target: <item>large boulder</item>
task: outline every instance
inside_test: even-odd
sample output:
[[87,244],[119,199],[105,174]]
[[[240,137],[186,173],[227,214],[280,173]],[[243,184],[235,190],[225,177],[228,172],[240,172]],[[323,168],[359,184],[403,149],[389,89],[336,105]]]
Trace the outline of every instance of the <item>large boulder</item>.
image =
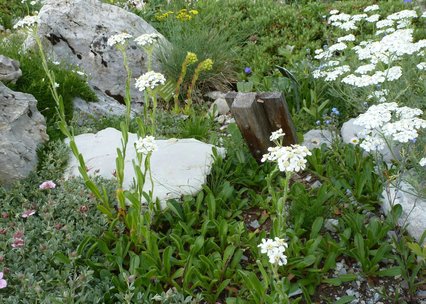
[[0,55],[0,81],[5,81],[16,82],[17,79],[22,76],[22,72],[20,69],[20,65],[18,61],[14,60],[2,55]]
[[[202,189],[202,185],[205,183],[213,162],[212,145],[204,143],[194,139],[170,139],[166,140],[155,140],[159,150],[153,152],[151,159],[151,167],[154,184],[154,197],[159,198],[164,208],[164,202],[168,199],[179,198],[183,195],[193,195]],[[100,176],[109,179],[114,179],[115,167],[116,149],[121,147],[121,132],[113,128],[107,128],[95,134],[90,133],[86,134],[82,134],[75,137],[76,144],[79,150],[86,162],[89,174]],[[132,160],[136,159],[136,155],[134,143],[137,139],[137,135],[129,132],[129,140],[125,164],[124,182],[123,187],[128,190],[132,185],[135,176],[132,164]],[[70,161],[65,173],[65,178],[69,178],[73,176],[79,176],[78,165],[77,161],[73,155],[71,155]],[[148,192],[151,188],[151,184],[148,178],[144,188]],[[225,152],[223,148],[218,148],[218,153],[224,155]]]
[[13,91],[9,89],[0,82],[0,180],[0,184],[5,185],[10,185],[15,181],[25,177],[37,166],[37,155],[36,150],[39,145],[48,140],[46,129],[45,119],[36,108],[37,100],[31,95]]
[[[97,0],[48,0],[39,13],[39,35],[47,40],[47,51],[54,60],[65,61],[77,65],[88,75],[89,84],[122,103],[125,95],[125,83],[127,74],[123,65],[122,53],[115,48],[107,45],[107,39],[113,35],[125,32],[136,38],[143,34],[158,33],[154,28],[138,16],[116,6],[103,3]],[[127,49],[128,64],[132,71],[132,77],[131,90],[133,101],[143,102],[143,94],[134,87],[135,79],[147,71],[146,63],[147,59],[147,54],[131,40]],[[155,59],[152,67],[157,70],[159,65]],[[31,38],[25,45],[31,45]]]

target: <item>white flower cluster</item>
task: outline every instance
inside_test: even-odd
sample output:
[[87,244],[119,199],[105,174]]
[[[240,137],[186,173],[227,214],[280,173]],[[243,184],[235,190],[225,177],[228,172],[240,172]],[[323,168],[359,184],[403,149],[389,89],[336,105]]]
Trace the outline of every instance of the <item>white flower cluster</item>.
[[365,87],[380,84],[386,81],[393,81],[399,79],[402,75],[402,70],[400,66],[395,66],[383,71],[377,71],[372,75],[368,75],[364,74],[361,76],[357,76],[353,74],[348,75],[342,79],[342,82],[351,85],[358,87]]
[[135,41],[138,45],[143,46],[153,45],[155,43],[160,39],[160,35],[154,33],[152,34],[144,34],[136,38],[135,37]]
[[136,81],[135,86],[139,91],[143,91],[147,89],[151,89],[152,90],[156,88],[157,86],[162,85],[166,82],[166,80],[163,74],[152,71],[150,71],[137,78]]
[[257,246],[261,249],[261,253],[266,254],[268,255],[269,261],[271,264],[275,264],[279,266],[282,266],[287,264],[287,258],[285,254],[284,253],[288,245],[284,240],[277,237],[276,236],[274,240],[270,239],[262,239],[262,243]]
[[419,162],[419,165],[423,167],[426,166],[426,157],[422,158]]
[[38,23],[38,16],[25,16],[25,17],[17,22],[13,27],[15,29],[27,27],[30,27]]
[[387,101],[386,95],[387,96],[389,92],[387,89],[383,89],[381,90],[377,90],[373,92],[366,97],[369,99],[374,99],[378,102],[382,103]]
[[270,141],[274,141],[273,142],[277,141],[285,136],[285,134],[282,129],[283,128],[281,128],[276,131],[272,132],[270,137]]
[[413,44],[413,29],[402,29],[396,30],[392,29],[393,32],[385,36],[379,41],[367,41],[353,48],[357,55],[359,60],[369,60],[372,62],[382,62],[387,64],[391,61],[394,61],[405,55],[411,55],[420,51],[426,47],[426,40],[424,39]]
[[350,67],[347,65],[342,65],[344,66],[339,66],[334,68],[323,71],[315,71],[313,75],[314,78],[320,78],[318,77],[324,78],[325,81],[334,81],[339,77],[344,74],[350,71]]
[[368,73],[369,72],[374,71],[376,69],[376,65],[374,64],[367,64],[365,65],[359,66],[355,71],[354,73],[363,75]]
[[426,70],[426,62],[422,62],[416,65],[416,66],[419,70],[423,71],[421,70]]
[[374,14],[370,16],[366,18],[365,17],[365,21],[370,22],[368,23],[373,23],[377,22],[380,18],[380,15],[378,14]]
[[155,138],[152,136],[147,136],[143,138],[139,138],[135,143],[135,147],[137,152],[142,154],[146,155],[153,152],[158,150],[157,143],[156,145]]
[[[384,35],[383,37],[357,43],[354,47],[350,48],[344,42],[351,42],[356,40],[355,36],[351,34],[343,36],[337,39],[337,43],[322,49],[315,50],[315,54],[314,58],[323,61],[319,67],[313,71],[313,78],[321,78],[329,82],[337,80],[349,85],[359,87],[366,87],[381,84],[385,82],[398,80],[402,75],[402,71],[401,67],[389,65],[405,56],[410,55],[424,56],[426,53],[426,38],[413,43],[413,29],[406,28],[411,24],[412,18],[418,17],[416,12],[412,10],[404,10],[393,14],[380,21],[380,14],[369,15],[365,14],[350,15],[333,10],[328,20],[329,24],[342,28],[343,24],[352,22],[354,25],[360,22],[376,22],[376,35]],[[360,63],[352,69],[348,65],[333,64],[340,62],[335,59],[351,56],[353,53]],[[365,8],[364,12],[373,12],[379,9],[379,5],[373,5]],[[426,64],[421,63],[416,67],[420,70],[426,69]],[[387,65],[391,67],[385,70],[379,68]],[[383,103],[385,98],[380,98]]]
[[371,6],[367,6],[364,10],[364,12],[367,12],[379,10],[379,6],[377,5],[369,5]]
[[400,143],[405,143],[414,140],[418,137],[418,130],[421,129],[426,128],[426,121],[418,117],[423,114],[423,111],[419,109],[406,107],[398,107],[397,103],[393,102],[371,106],[365,113],[358,116],[355,120],[354,124],[364,127],[366,129],[358,135],[365,140],[359,145],[368,152],[377,150],[381,150],[385,147],[386,143],[385,139],[394,141]]
[[339,43],[342,42],[349,42],[354,41],[356,40],[354,35],[352,34],[347,34],[349,35],[343,36],[338,38],[337,40]]
[[109,46],[122,45],[127,41],[125,40],[132,38],[132,35],[131,35],[127,33],[122,33],[111,36],[112,37],[108,38],[107,43]]
[[307,161],[305,157],[312,154],[307,147],[298,145],[292,145],[290,146],[283,146],[269,147],[268,150],[269,153],[263,155],[261,161],[264,162],[267,160],[270,161],[276,161],[278,165],[279,170],[283,172],[298,172],[305,169]]

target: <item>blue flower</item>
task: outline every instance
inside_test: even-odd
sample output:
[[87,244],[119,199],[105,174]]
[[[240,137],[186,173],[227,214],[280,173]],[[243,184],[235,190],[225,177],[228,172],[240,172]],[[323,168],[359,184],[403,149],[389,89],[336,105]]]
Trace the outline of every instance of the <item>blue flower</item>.
[[316,125],[320,125],[321,124],[320,120],[317,120],[316,123]]
[[244,72],[247,74],[251,74],[252,72],[251,68],[249,67],[245,67]]
[[325,122],[328,126],[331,122],[330,120],[326,120]]
[[337,108],[333,107],[335,108],[332,108],[331,112],[332,110],[332,114],[336,115],[340,115],[340,113]]

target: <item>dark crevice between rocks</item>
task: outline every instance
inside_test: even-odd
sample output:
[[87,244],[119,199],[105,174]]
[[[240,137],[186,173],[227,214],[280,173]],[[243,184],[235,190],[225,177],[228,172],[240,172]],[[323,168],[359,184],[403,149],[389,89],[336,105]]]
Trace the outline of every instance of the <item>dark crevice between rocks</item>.
[[111,97],[118,101],[121,104],[125,105],[124,97],[118,94],[116,95],[112,94],[109,90],[105,90],[105,94],[106,94]]

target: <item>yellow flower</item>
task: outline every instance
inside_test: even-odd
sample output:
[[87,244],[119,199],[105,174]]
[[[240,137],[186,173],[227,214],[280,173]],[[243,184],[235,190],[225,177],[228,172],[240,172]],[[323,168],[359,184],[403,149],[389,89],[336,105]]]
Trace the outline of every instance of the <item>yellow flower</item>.
[[200,64],[200,69],[203,70],[207,71],[212,69],[213,63],[213,61],[209,58],[205,60]]
[[198,61],[197,55],[195,54],[196,53],[188,52],[186,56],[185,62],[186,61],[188,65],[192,64]]
[[194,15],[198,15],[199,12],[196,10],[191,10],[188,12]]

